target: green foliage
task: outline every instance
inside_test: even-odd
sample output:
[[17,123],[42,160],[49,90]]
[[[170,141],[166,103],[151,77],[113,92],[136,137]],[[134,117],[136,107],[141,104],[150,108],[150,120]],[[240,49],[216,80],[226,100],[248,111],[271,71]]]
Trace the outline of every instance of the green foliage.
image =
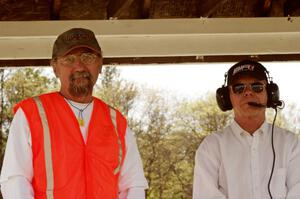
[[168,135],[170,131],[171,126],[168,120],[168,109],[162,98],[154,93],[149,93],[147,97],[148,101],[147,100],[143,106],[142,114],[137,122],[131,123],[131,127],[134,132],[138,132],[136,134],[140,150],[141,155],[145,166],[144,168],[145,174],[149,184],[149,189],[147,192],[147,198],[153,198],[157,199],[166,197],[166,191],[169,191],[168,183],[172,182],[172,177],[169,173],[173,171],[173,166],[177,161],[177,157],[173,156],[168,139]]
[[100,74],[100,83],[96,85],[95,93],[95,97],[96,96],[100,98],[104,101],[111,106],[120,110],[123,114],[127,116],[129,111],[132,107],[136,97],[138,93],[137,89],[135,85],[119,78],[119,73],[116,68],[117,67],[111,66],[109,67],[105,67],[103,70],[102,74]]
[[[299,135],[300,135],[300,118],[298,113],[300,113],[300,108],[295,104],[291,104],[287,106],[281,111],[280,109],[279,114],[279,121],[276,121],[276,125],[287,129]],[[274,115],[275,114],[273,110],[272,115]],[[284,109],[285,113],[285,114],[282,113]]]
[[7,134],[9,124],[11,121],[13,116],[12,109],[14,105],[22,100],[48,91],[57,88],[57,83],[54,79],[50,79],[42,74],[44,70],[29,68],[24,69],[6,70],[1,69],[0,73],[1,83],[0,81],[1,89],[1,113],[0,117],[1,119],[1,131],[2,131],[1,135],[4,136]]
[[227,126],[232,120],[232,115],[230,111],[226,112],[220,111],[216,104],[215,95],[209,94],[206,98],[194,101],[184,102],[180,105],[177,111],[178,119],[178,123],[180,127],[185,128],[189,128],[191,132],[197,132],[204,136],[214,131],[222,130],[226,124]]
[[[26,69],[12,71],[9,76],[5,82],[4,86],[5,94],[5,100],[7,101],[7,105],[11,107],[12,107],[17,103],[24,99],[44,93],[49,91],[54,90],[57,88],[57,81],[48,78],[42,74],[42,69],[24,68]],[[8,113],[10,118],[12,117],[12,108]]]
[[[8,126],[7,118],[6,120],[7,111],[7,107],[4,100],[4,87],[5,77],[5,73],[4,69],[0,69],[0,106],[0,148],[0,155],[1,155],[0,159],[0,163],[2,166],[3,156],[4,152],[6,143],[6,132],[3,126],[5,126],[5,122]],[[2,198],[1,196],[0,198]]]
[[143,113],[138,118],[138,120],[134,120],[130,123],[131,127],[136,134],[141,154],[144,164],[144,171],[150,187],[147,191],[147,199],[184,199],[191,198],[192,192],[192,183],[195,152],[203,138],[210,133],[224,127],[232,117],[230,113],[224,113],[218,110],[214,98],[211,96],[203,100],[197,100],[193,102],[185,102],[173,103],[174,107],[171,107],[159,93],[154,91],[146,94],[143,88],[143,94],[146,100],[144,101],[143,108],[138,109]]

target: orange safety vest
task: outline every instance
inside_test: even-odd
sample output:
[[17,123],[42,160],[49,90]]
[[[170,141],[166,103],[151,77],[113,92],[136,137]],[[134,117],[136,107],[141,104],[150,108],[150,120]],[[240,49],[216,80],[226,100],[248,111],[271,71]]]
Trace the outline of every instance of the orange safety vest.
[[123,162],[125,153],[125,135],[127,123],[125,118],[117,111],[111,108],[99,99],[94,98],[94,106],[88,130],[87,142],[85,143],[82,136],[78,122],[73,112],[65,100],[58,92],[45,94],[38,97],[28,99],[21,102],[15,107],[14,111],[21,107],[24,112],[28,122],[31,134],[33,159],[33,167],[34,175],[32,180],[32,184],[34,191],[35,199],[116,199],[118,195],[118,185],[119,171],[120,167]]

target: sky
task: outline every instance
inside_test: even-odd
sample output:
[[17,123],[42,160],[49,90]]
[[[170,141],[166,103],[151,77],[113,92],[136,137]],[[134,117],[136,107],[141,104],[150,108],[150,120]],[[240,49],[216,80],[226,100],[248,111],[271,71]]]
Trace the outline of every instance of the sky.
[[[116,67],[120,70],[121,78],[131,81],[141,85],[144,85],[150,88],[156,88],[162,90],[166,90],[180,97],[195,99],[199,98],[209,92],[215,93],[216,89],[220,87],[224,84],[224,73],[235,63],[213,63],[211,64],[189,64],[167,65],[145,65],[123,66]],[[273,78],[273,82],[279,86],[280,95],[280,99],[284,101],[286,105],[293,103],[300,107],[300,93],[297,88],[300,84],[300,62],[262,62],[269,72],[269,75]]]

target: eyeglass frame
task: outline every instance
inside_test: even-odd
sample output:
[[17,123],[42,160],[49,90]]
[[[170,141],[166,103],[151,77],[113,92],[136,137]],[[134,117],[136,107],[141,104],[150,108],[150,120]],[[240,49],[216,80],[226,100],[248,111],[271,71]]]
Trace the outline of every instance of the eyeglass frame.
[[[70,54],[64,55],[66,56],[56,57],[55,60],[56,61],[60,60],[62,65],[71,65],[75,63],[78,58],[79,58],[81,63],[88,65],[96,63],[96,61],[99,56],[99,58],[103,57],[99,54],[94,52],[83,52],[79,54],[81,55]],[[93,59],[89,61],[90,62],[84,60],[84,58],[87,58],[86,55],[90,55],[90,59],[91,58]],[[67,60],[68,57],[71,60]]]

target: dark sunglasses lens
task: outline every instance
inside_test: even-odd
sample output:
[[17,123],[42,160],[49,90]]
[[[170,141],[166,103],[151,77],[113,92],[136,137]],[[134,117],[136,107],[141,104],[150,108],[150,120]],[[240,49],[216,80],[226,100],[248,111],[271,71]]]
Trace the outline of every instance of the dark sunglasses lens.
[[235,94],[239,94],[243,93],[244,89],[245,89],[245,85],[243,84],[237,84],[232,86],[233,91]]
[[251,88],[254,92],[259,93],[263,91],[264,87],[264,85],[260,83],[253,83],[252,85],[251,83]]

